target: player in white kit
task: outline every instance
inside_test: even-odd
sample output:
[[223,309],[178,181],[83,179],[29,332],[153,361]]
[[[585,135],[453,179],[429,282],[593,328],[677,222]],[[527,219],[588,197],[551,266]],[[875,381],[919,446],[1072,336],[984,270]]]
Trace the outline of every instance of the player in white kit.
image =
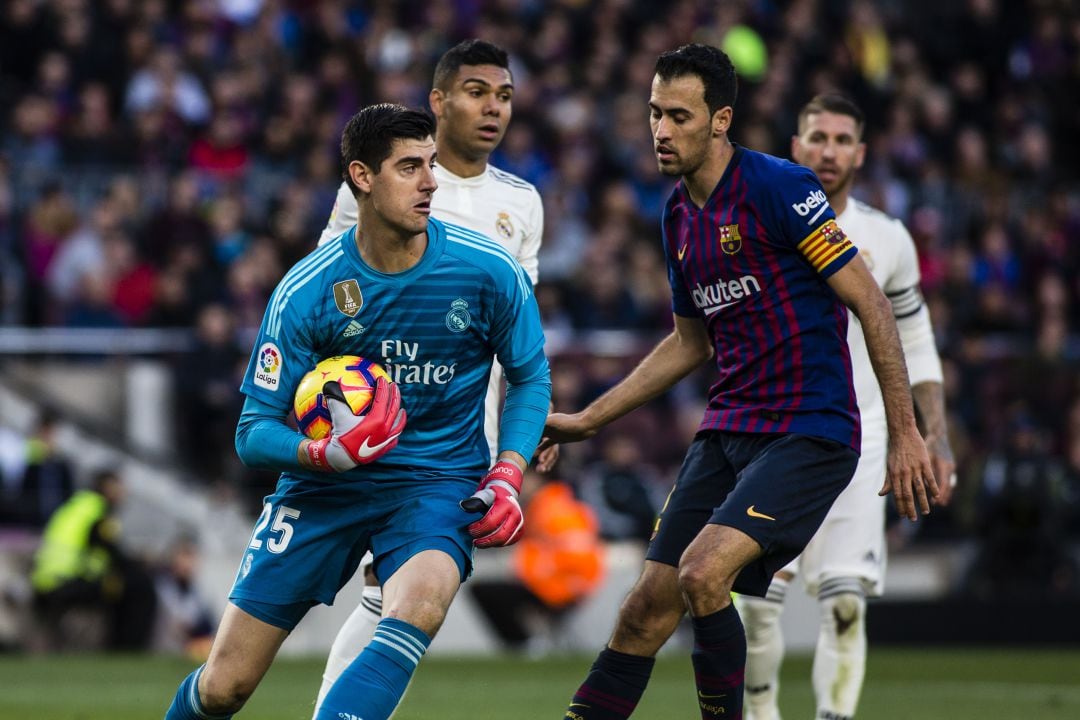
[[[738,604],[746,628],[748,645],[745,704],[746,720],[780,720],[777,699],[779,670],[784,650],[780,626],[782,605],[789,582],[801,571],[807,592],[819,600],[821,625],[812,670],[817,720],[849,720],[854,716],[861,690],[866,664],[865,598],[882,595],[886,558],[884,497],[878,494],[886,475],[887,426],[883,400],[873,372],[858,318],[850,315],[848,335],[855,386],[862,423],[862,450],[856,473],[801,556],[776,574],[765,598],[740,596]],[[854,174],[864,161],[863,114],[855,104],[840,95],[817,96],[800,111],[797,136],[792,139],[792,157],[815,171],[846,235],[853,239],[872,274],[892,302],[922,430],[940,489],[939,506],[948,503],[955,480],[953,457],[947,435],[941,363],[936,349],[929,314],[919,290],[919,268],[914,242],[900,221],[849,197]]]
[[[518,177],[489,165],[487,160],[503,138],[512,113],[513,81],[506,52],[495,44],[470,39],[446,51],[435,68],[429,104],[437,120],[435,177],[439,185],[431,200],[432,217],[474,230],[502,244],[520,263],[535,286],[538,278],[538,256],[543,234],[543,211],[541,197],[534,186]],[[380,586],[371,583],[364,588],[362,600],[339,631],[332,645],[316,704],[315,715],[334,681],[369,641],[381,615],[382,599]],[[346,184],[342,182],[330,219],[320,238],[320,245],[345,232],[357,222],[357,202]],[[502,369],[496,361],[492,367],[485,407],[485,432],[493,460],[496,456],[502,389]],[[552,468],[558,456],[557,447],[543,452],[537,460],[537,469],[543,473]]]

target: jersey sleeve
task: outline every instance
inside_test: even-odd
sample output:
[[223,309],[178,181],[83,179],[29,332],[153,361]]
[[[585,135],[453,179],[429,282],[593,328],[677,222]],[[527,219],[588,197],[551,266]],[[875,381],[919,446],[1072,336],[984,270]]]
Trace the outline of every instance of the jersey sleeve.
[[900,221],[894,220],[890,227],[895,236],[888,239],[897,250],[897,261],[894,272],[885,281],[882,288],[892,305],[911,385],[927,382],[943,383],[943,369],[937,349],[929,312],[924,302],[919,285],[920,277],[917,252],[913,239]]
[[889,224],[894,236],[888,240],[895,245],[897,256],[897,262],[894,272],[885,281],[883,289],[887,294],[903,291],[913,287],[917,288],[920,282],[920,276],[917,251],[912,237],[899,220],[894,220]]
[[358,208],[356,200],[346,182],[342,182],[338,190],[334,206],[329,217],[328,222],[321,234],[317,244],[321,246],[334,238],[339,236],[358,222]]
[[305,320],[296,310],[296,303],[283,303],[288,275],[270,297],[240,389],[245,394],[275,409],[287,412],[292,408],[293,394],[302,377],[319,359],[314,351],[309,329],[311,323]]
[[544,228],[544,215],[541,195],[534,189],[532,193],[532,200],[528,213],[529,221],[517,258],[534,286],[538,280],[538,257],[542,241]]
[[794,247],[823,278],[831,276],[856,256],[858,250],[836,222],[835,214],[818,179],[810,169],[788,164],[774,181],[765,185],[775,241]]
[[529,362],[543,348],[544,340],[539,311],[529,278],[519,263],[513,260],[511,264],[500,264],[494,274],[496,298],[494,305],[491,339],[496,356],[500,364],[508,369],[517,368]]

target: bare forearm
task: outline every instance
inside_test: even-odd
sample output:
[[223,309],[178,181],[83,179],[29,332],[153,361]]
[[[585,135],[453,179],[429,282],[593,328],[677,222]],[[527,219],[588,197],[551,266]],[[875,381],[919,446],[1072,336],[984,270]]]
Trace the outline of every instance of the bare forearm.
[[672,333],[659,343],[638,365],[627,377],[588,406],[582,413],[592,428],[602,427],[661,394],[711,357],[711,350],[707,347],[681,342],[676,334]]
[[923,382],[912,386],[912,393],[920,424],[920,429],[924,437],[933,438],[944,436],[946,432],[946,419],[944,395],[942,382]]

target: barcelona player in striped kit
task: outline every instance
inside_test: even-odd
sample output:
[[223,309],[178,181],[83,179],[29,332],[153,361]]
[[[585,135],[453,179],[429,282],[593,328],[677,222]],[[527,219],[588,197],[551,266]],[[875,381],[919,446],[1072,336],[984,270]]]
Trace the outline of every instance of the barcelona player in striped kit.
[[885,490],[893,490],[901,514],[915,519],[937,492],[926,448],[916,426],[905,365],[890,304],[838,225],[817,177],[806,168],[734,145],[728,138],[736,92],[735,71],[725,53],[706,45],[689,45],[659,56],[649,104],[656,157],[662,173],[682,178],[665,207],[662,232],[673,299],[675,329],[625,379],[579,413],[549,415],[545,442],[576,442],[671,387],[703,362],[715,357],[717,372],[705,414],[654,532],[642,575],[622,606],[613,635],[566,710],[568,720],[606,720],[630,717],[646,685],[655,655],[689,609],[695,638],[692,654],[701,718],[732,720],[742,717],[746,639],[730,591],[763,596],[774,573],[802,551],[855,470],[860,444],[860,429],[846,340],[848,306],[859,317],[886,407],[891,438]]

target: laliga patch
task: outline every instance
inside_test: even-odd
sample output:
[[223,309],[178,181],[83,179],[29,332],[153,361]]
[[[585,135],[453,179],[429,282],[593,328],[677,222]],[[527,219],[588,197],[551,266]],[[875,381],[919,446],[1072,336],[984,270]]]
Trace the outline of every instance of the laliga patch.
[[363,298],[357,280],[353,279],[334,283],[333,290],[336,305],[340,312],[350,317],[355,317],[360,310],[363,304]]
[[254,385],[273,391],[277,391],[280,385],[280,379],[283,362],[281,351],[274,343],[266,342],[260,348],[254,374]]

